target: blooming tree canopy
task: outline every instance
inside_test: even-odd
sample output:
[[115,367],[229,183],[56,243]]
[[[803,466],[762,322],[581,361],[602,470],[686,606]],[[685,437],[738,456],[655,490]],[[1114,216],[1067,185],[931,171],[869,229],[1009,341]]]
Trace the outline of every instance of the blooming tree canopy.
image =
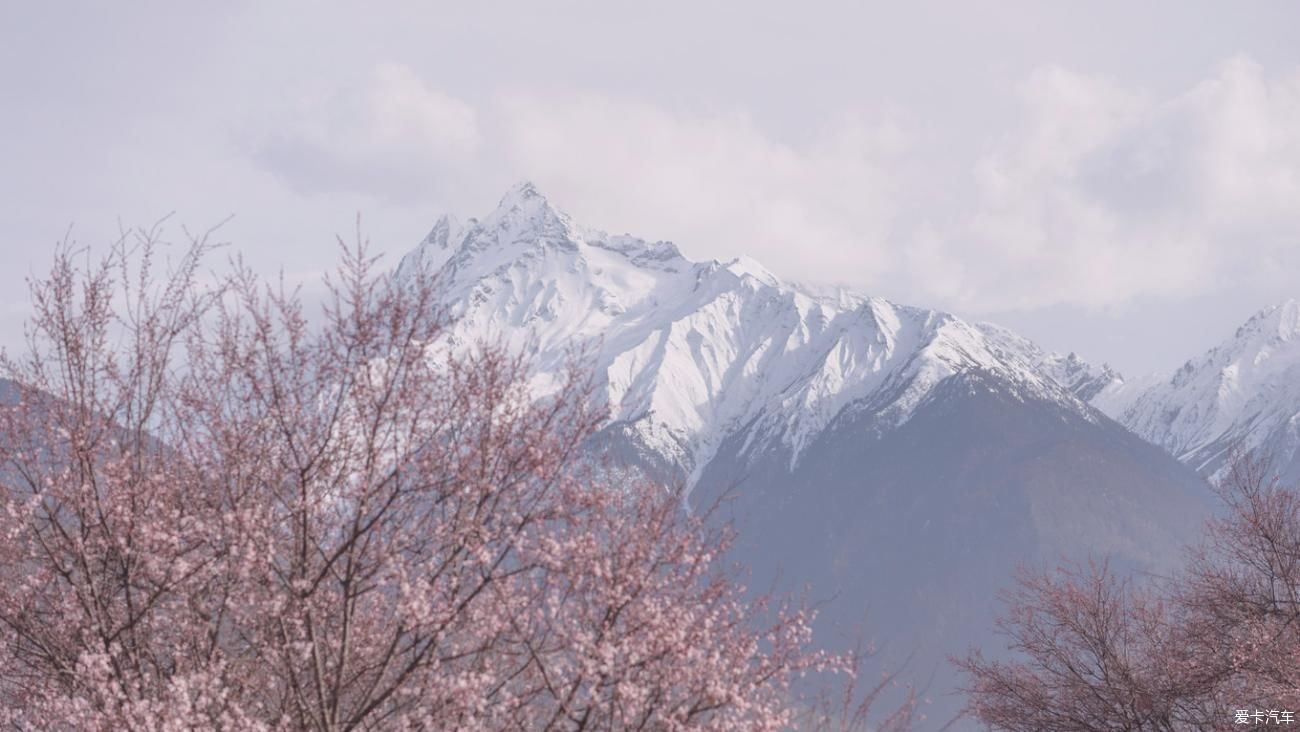
[[995,730],[1082,732],[1110,730],[1161,731],[1233,729],[1242,724],[1291,724],[1300,713],[1300,491],[1279,481],[1262,462],[1241,456],[1218,489],[1228,511],[1210,521],[1203,541],[1192,550],[1186,567],[1168,581],[1142,583],[1120,576],[1103,562],[1051,572],[1025,572],[1007,598],[1009,608],[1000,625],[1018,659],[994,662],[976,650],[958,663],[968,672],[971,713]]
[[63,247],[48,277],[32,281],[34,311],[27,353],[4,357],[9,383],[0,425],[0,721],[15,729],[140,730],[373,730],[784,729],[800,723],[791,682],[805,671],[846,668],[846,659],[810,650],[809,615],[793,603],[752,602],[718,559],[729,541],[726,530],[682,513],[675,492],[586,459],[580,449],[602,417],[589,407],[590,376],[575,366],[560,393],[540,400],[525,389],[528,363],[497,346],[434,349],[449,320],[432,276],[397,279],[378,272],[363,246],[346,247],[321,318],[310,317],[297,295],[264,285],[236,262],[230,275],[211,276],[201,264],[211,248],[202,237],[162,267],[163,247],[148,233],[120,241],[101,262]]

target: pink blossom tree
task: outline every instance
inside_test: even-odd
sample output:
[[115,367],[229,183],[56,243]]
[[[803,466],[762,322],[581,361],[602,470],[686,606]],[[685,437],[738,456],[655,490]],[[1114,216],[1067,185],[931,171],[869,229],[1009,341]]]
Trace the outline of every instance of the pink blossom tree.
[[1237,728],[1241,711],[1254,712],[1300,715],[1300,492],[1279,482],[1261,462],[1241,457],[1218,488],[1228,511],[1208,523],[1205,540],[1191,551],[1189,565],[1169,582],[1140,585],[1116,575],[1104,563],[1064,569],[1051,573],[1025,572],[1007,598],[1008,612],[999,624],[1018,660],[990,662],[978,650],[957,662],[969,674],[970,713],[994,729],[1075,732],[1098,730],[1200,730]]
[[676,492],[589,461],[579,450],[602,416],[589,408],[590,376],[576,366],[557,395],[540,399],[527,391],[528,362],[489,344],[451,355],[438,345],[449,322],[433,278],[379,275],[363,247],[346,248],[320,323],[313,325],[297,295],[262,284],[237,262],[229,276],[210,276],[200,266],[213,247],[200,237],[156,280],[161,249],[148,232],[119,242],[101,263],[62,248],[48,277],[32,282],[34,310],[27,353],[3,359],[12,392],[0,416],[0,721],[15,729],[444,730],[780,729],[828,723],[799,703],[791,683],[805,672],[848,670],[848,660],[811,650],[808,612],[789,602],[751,602],[720,560],[730,536],[701,517],[683,515]]

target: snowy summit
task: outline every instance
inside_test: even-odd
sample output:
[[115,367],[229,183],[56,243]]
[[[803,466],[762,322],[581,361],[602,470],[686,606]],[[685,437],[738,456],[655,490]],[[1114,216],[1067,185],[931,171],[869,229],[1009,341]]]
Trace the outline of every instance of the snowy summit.
[[445,215],[398,267],[404,277],[420,270],[443,278],[449,304],[459,319],[454,337],[461,344],[479,337],[503,335],[519,344],[535,338],[539,388],[553,384],[571,345],[592,349],[613,422],[688,476],[696,477],[722,441],[744,429],[751,445],[777,443],[788,452],[792,468],[807,444],[845,409],[870,410],[892,426],[903,424],[939,383],[958,373],[979,372],[1092,420],[1099,415],[1084,403],[1091,387],[1077,383],[1085,363],[1045,353],[1029,341],[997,327],[968,323],[947,313],[907,306],[843,290],[828,295],[783,281],[746,256],[726,262],[687,260],[673,244],[605,233],[577,224],[529,183],[519,183],[485,217],[462,222]]

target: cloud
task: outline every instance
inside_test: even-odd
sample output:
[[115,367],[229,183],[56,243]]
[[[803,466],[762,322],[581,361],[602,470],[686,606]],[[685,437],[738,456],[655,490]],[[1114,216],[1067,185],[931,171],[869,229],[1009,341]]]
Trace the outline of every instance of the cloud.
[[588,94],[512,96],[501,101],[505,146],[514,165],[540,181],[560,201],[574,201],[578,217],[645,235],[676,238],[690,255],[722,257],[748,254],[790,277],[868,282],[886,274],[893,265],[888,243],[903,186],[900,168],[910,144],[900,125],[887,118],[872,120],[850,117],[831,122],[807,144],[797,145],[776,140],[743,113],[677,113],[631,100]]
[[1003,137],[938,168],[924,164],[924,152],[940,147],[905,109],[833,116],[795,140],[775,134],[742,110],[672,107],[628,97],[583,91],[497,93],[474,105],[431,88],[404,66],[382,65],[362,85],[300,96],[258,139],[252,154],[260,164],[300,192],[349,191],[397,205],[428,202],[435,195],[478,214],[514,179],[531,179],[580,221],[612,230],[675,240],[694,258],[750,255],[787,278],[845,283],[912,301],[977,313],[1065,305],[1110,309],[1146,297],[1175,299],[1293,278],[1300,262],[1300,75],[1271,76],[1249,59],[1231,59],[1204,81],[1163,98],[1101,78],[1051,66],[1036,70],[1017,88],[1012,123]]
[[409,68],[394,64],[379,65],[363,84],[304,93],[286,104],[275,124],[246,142],[256,160],[291,187],[303,193],[360,192],[405,203],[419,200],[449,184],[444,170],[473,161],[482,142],[477,111],[467,103],[426,86]]
[[[1142,296],[1177,298],[1214,292],[1231,286],[1277,279],[1279,264],[1294,274],[1300,260],[1300,76],[1269,78],[1261,67],[1243,58],[1225,62],[1213,77],[1167,99],[1155,99],[1099,79],[1056,68],[1039,69],[1020,89],[1023,116],[1020,128],[974,165],[975,200],[967,216],[943,238],[946,254],[962,266],[964,277],[939,280],[932,293],[969,309],[1017,309],[1059,304],[1105,307],[1122,305]],[[923,283],[924,270],[914,269],[910,276]]]
[[745,113],[731,110],[679,111],[616,95],[575,92],[498,94],[478,107],[428,88],[407,68],[385,65],[363,86],[306,96],[284,110],[252,148],[256,162],[302,193],[349,191],[393,203],[423,203],[435,196],[481,207],[517,179],[533,179],[558,204],[584,223],[651,237],[675,239],[691,256],[727,258],[748,254],[795,278],[862,283],[881,277],[894,266],[888,240],[905,174],[899,167],[910,146],[902,125],[886,113],[871,119],[850,114],[827,122],[805,145],[776,140]]

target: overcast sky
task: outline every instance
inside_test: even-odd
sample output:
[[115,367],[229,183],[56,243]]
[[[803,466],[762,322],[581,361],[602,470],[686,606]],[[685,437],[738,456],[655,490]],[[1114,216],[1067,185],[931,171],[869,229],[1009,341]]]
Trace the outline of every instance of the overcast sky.
[[14,345],[26,308],[25,275],[46,266],[51,248],[70,226],[78,242],[93,245],[175,210],[170,230],[204,228],[235,214],[219,232],[259,270],[308,281],[334,261],[333,235],[351,231],[358,211],[375,244],[395,263],[446,210],[470,217],[488,212],[509,185],[526,178],[583,224],[673,242],[694,259],[749,255],[791,279],[845,284],[901,302],[940,308],[1012,327],[1055,350],[1072,350],[1130,373],[1172,368],[1224,337],[1256,310],[1300,293],[1300,4],[1159,2],[731,3],[697,2],[241,2],[3,3],[0,7],[0,343]]

